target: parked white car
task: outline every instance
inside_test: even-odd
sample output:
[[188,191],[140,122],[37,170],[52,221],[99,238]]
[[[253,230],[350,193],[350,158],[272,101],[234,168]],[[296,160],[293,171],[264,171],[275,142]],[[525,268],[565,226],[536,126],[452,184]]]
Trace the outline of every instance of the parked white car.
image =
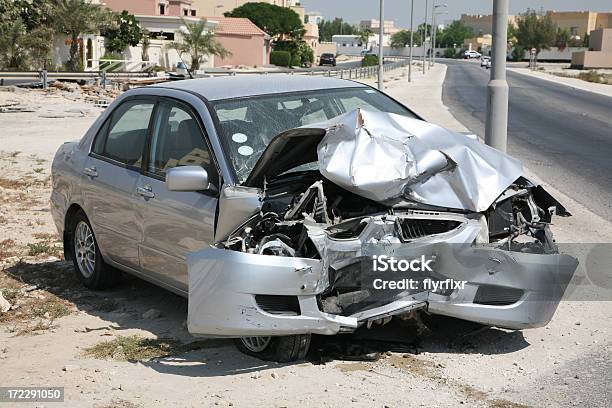
[[464,59],[476,59],[481,57],[482,55],[482,54],[476,51],[470,50],[472,51],[465,51],[464,55]]

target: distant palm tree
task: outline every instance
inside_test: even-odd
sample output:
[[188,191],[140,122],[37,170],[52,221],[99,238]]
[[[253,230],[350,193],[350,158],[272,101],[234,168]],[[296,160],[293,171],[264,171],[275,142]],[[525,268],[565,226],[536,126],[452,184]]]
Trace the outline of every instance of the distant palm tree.
[[190,71],[198,70],[203,57],[207,55],[215,55],[224,58],[232,54],[222,46],[214,37],[214,33],[210,32],[206,30],[206,18],[194,23],[190,23],[182,20],[188,32],[181,32],[182,40],[169,43],[167,47],[177,50],[180,55],[188,54],[191,60]]
[[14,20],[0,23],[0,66],[16,69],[26,69],[28,65],[27,60],[27,49],[26,44],[27,42],[26,27],[19,18]]
[[53,25],[58,32],[68,35],[70,39],[69,59],[67,63],[67,68],[72,71],[77,71],[82,70],[82,65],[79,56],[79,38],[82,34],[89,33],[96,33],[104,26],[110,23],[110,13],[104,9],[99,5],[87,0],[53,0],[52,17]]

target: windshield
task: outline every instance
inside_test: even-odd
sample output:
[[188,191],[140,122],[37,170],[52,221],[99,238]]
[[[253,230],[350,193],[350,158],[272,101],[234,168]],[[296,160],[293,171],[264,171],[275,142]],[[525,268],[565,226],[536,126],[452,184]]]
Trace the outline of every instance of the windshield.
[[220,137],[236,175],[238,183],[243,183],[272,139],[283,131],[328,120],[341,114],[360,108],[367,110],[393,113],[411,117],[416,117],[413,113],[385,95],[371,88],[360,87],[310,91],[291,94],[275,94],[219,101],[212,104],[220,123]]

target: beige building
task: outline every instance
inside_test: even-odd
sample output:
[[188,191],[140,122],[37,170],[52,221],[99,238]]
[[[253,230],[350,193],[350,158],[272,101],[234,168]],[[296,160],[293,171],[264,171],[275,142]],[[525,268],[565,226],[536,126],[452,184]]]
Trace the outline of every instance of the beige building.
[[584,69],[612,68],[612,28],[606,28],[595,30],[590,32],[589,43],[589,51],[574,52],[572,56],[572,67]]
[[[561,12],[550,10],[545,13],[551,17],[554,24],[563,29],[567,28],[575,39],[581,39],[585,38],[585,34],[597,29],[606,28],[612,28],[612,12],[601,12],[581,11]],[[487,34],[492,34],[492,15],[473,15],[463,14],[460,19],[463,24],[472,28],[476,36]],[[511,26],[516,24],[516,16],[509,15],[508,22]]]
[[551,18],[554,24],[563,29],[568,29],[574,38],[579,39],[584,39],[586,34],[594,30],[606,28],[612,28],[612,12],[593,12],[589,11],[567,12],[548,11],[547,13]]
[[[465,26],[472,28],[474,35],[478,37],[489,34],[492,34],[492,15],[474,15],[462,14],[460,20]],[[508,19],[508,25],[515,25],[515,16],[509,14]]]
[[484,55],[488,55],[488,51],[490,50],[492,43],[492,37],[489,33],[479,37],[468,38],[464,40],[463,47],[464,48],[471,51],[476,51],[480,52]]
[[[379,33],[380,29],[380,20],[374,19],[364,20],[360,21],[360,29],[365,30],[363,29],[367,29],[375,33]],[[396,27],[394,21],[388,20],[384,20],[384,33],[392,35],[402,30],[400,28]]]
[[250,2],[265,2],[283,7],[289,7],[299,14],[303,22],[304,18],[304,7],[301,6],[298,0],[191,0],[194,6],[197,10],[198,15],[211,16],[223,16],[224,13],[232,10],[237,7]]

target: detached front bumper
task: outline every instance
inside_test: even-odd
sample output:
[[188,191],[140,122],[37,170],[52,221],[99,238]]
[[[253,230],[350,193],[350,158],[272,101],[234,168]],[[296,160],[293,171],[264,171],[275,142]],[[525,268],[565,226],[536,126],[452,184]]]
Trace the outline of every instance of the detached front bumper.
[[514,252],[492,248],[467,246],[456,251],[455,256],[441,256],[440,272],[450,279],[467,281],[465,287],[447,296],[431,293],[428,297],[428,309],[430,313],[449,316],[493,326],[511,329],[534,328],[544,326],[550,322],[578,265],[578,261],[573,257],[563,254],[547,254]]
[[[390,316],[426,306],[426,293],[408,296],[394,301],[384,306],[350,316],[341,316],[322,312],[319,308],[317,297],[327,286],[321,284],[322,275],[322,262],[318,260],[254,254],[211,248],[192,253],[188,258],[189,281],[188,328],[191,334],[224,337],[282,335],[310,333],[329,335],[355,330],[363,321]],[[281,311],[284,302],[290,303],[295,300],[299,303],[298,314]],[[264,310],[271,299],[276,310]]]
[[550,321],[577,266],[577,260],[567,255],[512,252],[490,247],[442,245],[437,249],[436,274],[457,281],[466,281],[465,287],[446,295],[429,292],[422,292],[395,299],[382,307],[348,316],[332,314],[321,311],[317,298],[327,287],[327,274],[322,272],[322,261],[310,259],[251,254],[222,249],[210,248],[193,253],[188,258],[189,284],[188,328],[192,334],[225,337],[283,335],[310,333],[330,335],[354,330],[366,321],[404,313],[414,309],[427,308],[430,313],[450,316],[504,328],[519,329],[543,326]]

